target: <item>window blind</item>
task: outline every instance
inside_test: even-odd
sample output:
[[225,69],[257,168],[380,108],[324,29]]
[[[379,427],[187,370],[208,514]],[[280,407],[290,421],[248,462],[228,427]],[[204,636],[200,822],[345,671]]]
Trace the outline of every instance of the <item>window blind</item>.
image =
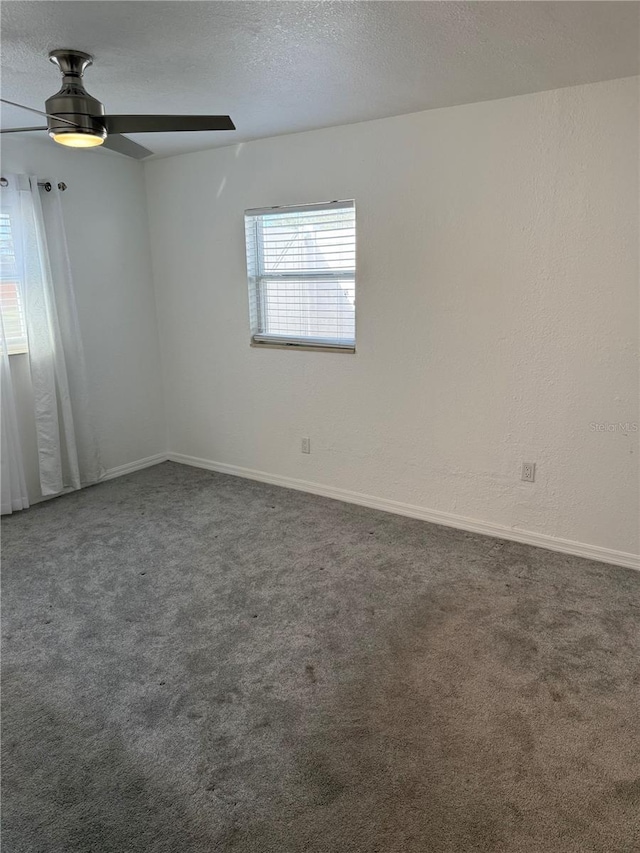
[[355,346],[355,274],[356,270],[355,207],[353,200],[320,204],[251,210],[245,212],[245,227],[252,341],[257,343],[328,347],[353,350]]
[[27,336],[22,291],[15,253],[14,236],[10,215],[2,211],[0,215],[0,311],[8,353],[15,354],[27,352]]

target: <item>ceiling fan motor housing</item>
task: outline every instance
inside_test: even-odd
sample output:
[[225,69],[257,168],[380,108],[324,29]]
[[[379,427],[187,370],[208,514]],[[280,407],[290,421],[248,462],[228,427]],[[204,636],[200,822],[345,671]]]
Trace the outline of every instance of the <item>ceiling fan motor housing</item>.
[[63,76],[63,83],[61,89],[46,101],[45,111],[51,116],[58,116],[68,121],[59,121],[54,118],[48,118],[48,131],[50,136],[67,132],[85,133],[106,138],[107,131],[101,118],[104,114],[104,105],[88,93],[84,87],[82,80],[83,71],[92,63],[92,56],[81,51],[63,49],[52,51],[49,55],[49,60],[58,66]]

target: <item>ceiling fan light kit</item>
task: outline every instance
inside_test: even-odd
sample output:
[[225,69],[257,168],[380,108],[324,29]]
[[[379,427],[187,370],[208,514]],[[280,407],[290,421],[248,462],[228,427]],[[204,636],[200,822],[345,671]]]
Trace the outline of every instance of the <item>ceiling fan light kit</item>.
[[66,146],[83,148],[102,145],[107,137],[107,131],[100,119],[104,114],[104,105],[87,92],[82,81],[84,70],[94,62],[92,56],[81,51],[69,50],[53,50],[48,57],[61,71],[63,77],[62,88],[45,102],[45,112],[49,115],[48,134],[55,141]]
[[0,98],[0,101],[45,116],[47,120],[47,128],[24,128],[2,129],[1,133],[20,132],[45,129],[56,143],[77,148],[105,147],[136,159],[147,157],[153,152],[123,135],[129,133],[203,131],[236,130],[230,116],[134,115],[106,116],[102,103],[87,92],[82,80],[85,69],[93,64],[93,56],[82,51],[67,49],[52,50],[48,57],[59,69],[62,74],[62,88],[46,101],[44,111],[38,110]]

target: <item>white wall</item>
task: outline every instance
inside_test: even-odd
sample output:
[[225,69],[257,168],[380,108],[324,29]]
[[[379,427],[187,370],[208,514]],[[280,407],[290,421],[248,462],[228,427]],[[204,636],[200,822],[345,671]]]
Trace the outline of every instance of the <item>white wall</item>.
[[[62,200],[92,403],[103,463],[108,470],[165,451],[165,432],[156,312],[153,292],[143,171],[140,163],[107,151],[67,150],[50,142],[4,137],[2,141],[2,172],[25,172],[68,184]],[[35,432],[25,403],[21,425],[31,499],[38,498]],[[12,356],[12,373],[17,379],[29,369],[25,356]]]
[[[168,449],[177,453],[360,492],[524,530],[631,553],[638,553],[638,433],[592,431],[591,422],[638,422],[638,78],[631,78],[276,138],[146,163],[145,169],[168,416]],[[355,355],[250,348],[242,217],[245,208],[343,198],[356,199],[358,236],[357,351]],[[536,483],[520,482],[521,461],[537,462]],[[312,454],[300,454],[300,437],[311,436]]]
[[[281,137],[150,162],[145,167],[168,416],[168,449],[177,453],[378,496],[522,530],[638,554],[638,432],[594,432],[591,423],[638,422],[638,77]],[[250,349],[242,212],[247,208],[347,198],[357,200],[357,354]],[[536,483],[520,482],[521,461],[537,462]],[[300,454],[300,436],[311,436],[312,455]]]

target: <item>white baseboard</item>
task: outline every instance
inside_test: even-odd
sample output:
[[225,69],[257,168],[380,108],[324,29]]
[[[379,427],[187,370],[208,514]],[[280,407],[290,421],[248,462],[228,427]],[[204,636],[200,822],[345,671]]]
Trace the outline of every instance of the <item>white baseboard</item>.
[[165,453],[160,453],[128,463],[107,470],[101,481],[109,480],[153,466],[168,460],[168,455]]
[[528,531],[519,530],[470,518],[334,487],[199,458],[171,452],[157,461],[165,460],[263,482],[414,518],[437,524],[543,548],[554,551],[633,569],[640,570],[640,556],[633,554]]

